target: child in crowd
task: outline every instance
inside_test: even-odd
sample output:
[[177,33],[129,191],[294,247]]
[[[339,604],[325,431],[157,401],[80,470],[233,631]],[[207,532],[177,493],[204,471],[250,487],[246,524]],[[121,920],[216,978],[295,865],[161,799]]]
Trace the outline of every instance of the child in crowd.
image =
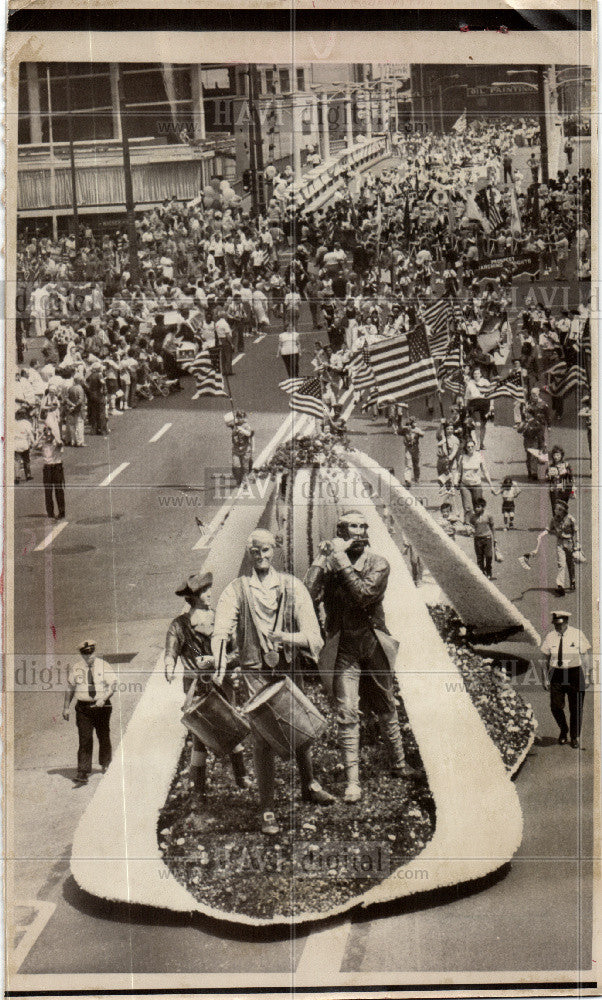
[[456,534],[459,529],[461,523],[458,518],[453,512],[452,504],[448,501],[444,501],[440,507],[440,519],[438,523],[443,530],[450,538],[455,539]]
[[502,482],[501,488],[502,502],[502,514],[504,522],[504,530],[510,530],[514,528],[515,508],[515,501],[521,491],[513,480],[511,476],[506,476]]

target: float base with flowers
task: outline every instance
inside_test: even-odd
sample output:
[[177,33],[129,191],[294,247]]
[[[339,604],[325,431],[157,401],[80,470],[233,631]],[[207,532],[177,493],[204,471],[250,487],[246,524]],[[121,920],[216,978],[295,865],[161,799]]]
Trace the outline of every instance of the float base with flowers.
[[[187,792],[190,745],[180,721],[183,691],[164,682],[161,661],[150,678],[107,774],[102,780],[75,834],[71,867],[81,888],[105,899],[205,915],[242,924],[267,925],[319,920],[351,909],[477,880],[499,869],[512,858],[522,839],[522,816],[512,776],[532,744],[535,725],[531,711],[493,664],[474,653],[466,639],[466,628],[487,621],[493,632],[537,642],[533,629],[437,526],[407,492],[366,455],[338,450],[325,453],[319,441],[307,439],[282,450],[264,473],[260,502],[235,506],[214,542],[205,567],[213,569],[215,594],[247,568],[243,555],[248,534],[258,525],[272,529],[282,542],[278,564],[302,578],[323,539],[332,537],[341,511],[359,506],[368,523],[371,548],[388,559],[392,569],[384,602],[388,627],[400,645],[394,668],[400,699],[400,718],[408,762],[418,770],[415,779],[399,779],[390,775],[384,749],[369,717],[362,720],[362,800],[353,806],[342,803],[343,776],[333,722],[313,750],[317,778],[338,798],[334,805],[322,808],[300,801],[295,766],[280,761],[277,772],[277,810],[282,832],[269,838],[260,834],[256,789],[236,790],[226,758],[214,761],[208,803],[196,807]],[[394,535],[383,519],[384,476],[387,480],[387,505],[404,537],[420,552],[448,601],[430,610],[412,579]],[[317,673],[307,666],[305,691],[330,720],[331,713]]]

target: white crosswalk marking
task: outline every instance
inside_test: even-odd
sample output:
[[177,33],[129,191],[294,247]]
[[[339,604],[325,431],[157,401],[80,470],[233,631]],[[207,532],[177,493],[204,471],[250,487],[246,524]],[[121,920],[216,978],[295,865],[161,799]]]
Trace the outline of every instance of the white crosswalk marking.
[[13,929],[17,934],[22,933],[20,940],[10,957],[11,964],[17,972],[56,909],[56,904],[47,901],[35,899],[30,901],[13,903],[13,912],[18,912],[19,908],[33,909],[36,914],[32,922],[23,925],[19,924],[14,925]]

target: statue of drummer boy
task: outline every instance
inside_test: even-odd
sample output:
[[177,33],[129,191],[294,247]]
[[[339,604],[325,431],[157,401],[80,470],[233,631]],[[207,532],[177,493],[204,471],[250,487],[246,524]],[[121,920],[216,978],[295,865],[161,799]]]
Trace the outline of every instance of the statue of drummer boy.
[[[273,566],[275,539],[271,532],[258,528],[248,537],[247,551],[252,568],[251,575],[237,578],[225,588],[217,604],[211,648],[217,661],[222,644],[234,633],[243,681],[250,698],[274,681],[275,667],[281,672],[291,661],[296,650],[317,661],[323,642],[311,598],[303,583],[291,575],[275,570]],[[275,835],[279,830],[274,811],[275,781],[274,750],[262,736],[253,732],[254,761],[260,801],[261,829],[264,834]],[[319,805],[331,804],[335,799],[314,778],[311,747],[308,742],[296,752],[303,799]],[[213,677],[219,685],[224,675],[225,666],[224,662]]]
[[[183,687],[186,694],[196,680],[195,694],[201,694],[211,686],[216,662],[211,652],[211,638],[213,634],[214,613],[211,607],[213,577],[211,572],[191,574],[178,588],[175,593],[187,601],[189,608],[172,621],[167,631],[164,658],[165,678],[170,684],[174,677],[176,663],[179,657],[183,668]],[[206,795],[207,749],[199,738],[193,733],[190,775],[192,792],[199,803],[204,802]],[[229,674],[226,680],[226,670],[230,671],[237,660],[237,655],[229,652],[230,646],[225,642],[217,651],[223,662],[223,677],[222,692],[229,702],[234,703],[234,688]],[[237,747],[230,756],[233,772],[237,785],[242,788],[250,788],[251,781],[247,775],[242,748]]]

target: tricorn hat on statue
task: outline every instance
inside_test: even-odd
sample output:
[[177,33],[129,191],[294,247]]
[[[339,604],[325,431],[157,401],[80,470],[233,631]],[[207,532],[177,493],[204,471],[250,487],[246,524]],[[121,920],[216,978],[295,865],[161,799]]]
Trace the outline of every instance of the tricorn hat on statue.
[[186,580],[182,582],[175,592],[177,596],[188,597],[196,597],[213,584],[213,575],[210,571],[204,573],[195,573],[188,576]]

